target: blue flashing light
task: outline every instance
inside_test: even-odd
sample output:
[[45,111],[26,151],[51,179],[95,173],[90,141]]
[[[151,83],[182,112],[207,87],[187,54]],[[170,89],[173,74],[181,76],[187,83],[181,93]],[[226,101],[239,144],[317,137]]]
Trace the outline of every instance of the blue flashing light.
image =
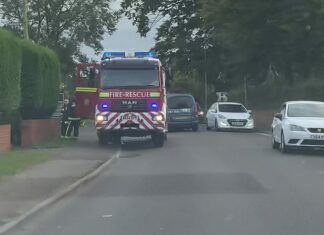
[[126,53],[124,52],[104,52],[104,55],[103,53],[102,59],[104,59],[116,57],[126,57]]
[[157,57],[157,53],[152,51],[148,51],[150,52],[135,52],[135,57],[143,58],[146,57],[155,58]]
[[151,108],[153,109],[157,109],[158,108],[158,104],[154,102],[155,103],[151,103]]
[[102,110],[108,110],[109,108],[108,104],[106,103],[102,103],[101,106]]

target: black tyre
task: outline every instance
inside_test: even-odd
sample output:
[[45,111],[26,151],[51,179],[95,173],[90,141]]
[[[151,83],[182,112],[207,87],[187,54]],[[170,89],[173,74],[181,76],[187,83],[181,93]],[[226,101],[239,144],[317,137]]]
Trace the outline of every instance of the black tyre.
[[121,136],[118,134],[114,134],[112,137],[112,141],[113,145],[119,146],[120,144],[121,146]]
[[199,128],[199,125],[198,124],[194,124],[192,128],[192,131],[197,132]]
[[165,139],[165,134],[163,133],[156,133],[152,134],[152,140],[155,147],[163,147]]
[[280,145],[280,143],[276,142],[273,136],[272,139],[272,148],[275,149],[279,149]]
[[219,130],[218,124],[216,119],[215,121],[214,130],[216,131],[220,131]]
[[289,152],[289,148],[286,146],[285,141],[284,134],[282,131],[281,136],[281,141],[279,147],[280,145],[280,151],[283,153],[287,153]]
[[103,134],[104,133],[99,133],[98,136],[98,143],[100,146],[104,146],[108,144],[108,140],[107,135]]

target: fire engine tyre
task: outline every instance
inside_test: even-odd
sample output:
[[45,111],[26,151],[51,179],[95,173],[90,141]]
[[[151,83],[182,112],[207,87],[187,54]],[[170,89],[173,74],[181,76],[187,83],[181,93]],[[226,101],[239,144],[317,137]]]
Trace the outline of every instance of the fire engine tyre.
[[107,145],[108,141],[108,139],[106,135],[104,134],[98,134],[98,143],[100,146],[104,146]]
[[112,141],[113,145],[119,146],[120,144],[121,146],[121,135],[117,134],[114,134],[112,137]]
[[152,140],[155,147],[163,147],[165,139],[165,134],[163,133],[156,133],[152,134]]

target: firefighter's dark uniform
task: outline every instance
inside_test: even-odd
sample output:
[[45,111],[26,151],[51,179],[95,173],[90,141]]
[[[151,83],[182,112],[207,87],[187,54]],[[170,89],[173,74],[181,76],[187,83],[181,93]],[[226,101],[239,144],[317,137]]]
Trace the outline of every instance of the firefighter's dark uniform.
[[67,136],[67,132],[68,124],[69,124],[68,119],[67,104],[64,104],[61,111],[62,115],[61,124],[61,135],[62,137],[66,137]]
[[76,106],[75,101],[71,101],[73,102],[69,102],[67,109],[68,117],[68,123],[69,121],[67,132],[67,136],[70,137],[73,129],[73,135],[76,139],[79,136],[80,118],[76,116]]

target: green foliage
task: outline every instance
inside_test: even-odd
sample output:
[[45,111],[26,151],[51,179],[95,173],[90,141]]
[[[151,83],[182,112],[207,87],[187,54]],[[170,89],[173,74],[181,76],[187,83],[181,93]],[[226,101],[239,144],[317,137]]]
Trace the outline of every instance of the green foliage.
[[20,85],[21,63],[21,52],[20,47],[18,42],[13,35],[6,31],[1,29],[0,32],[0,111],[5,119],[4,122],[8,122],[13,111],[18,109],[20,102]]
[[22,68],[21,91],[22,95],[21,110],[23,119],[33,119],[48,118],[55,110],[58,101],[60,80],[59,73],[59,62],[55,53],[48,49],[29,41],[21,41],[22,49]]
[[[96,51],[102,50],[102,44],[103,36],[107,33],[111,33],[115,30],[115,26],[118,20],[118,15],[110,9],[111,0],[52,0],[48,1],[38,0],[29,0],[29,9],[28,13],[29,19],[29,33],[30,39],[42,45],[47,46],[55,51],[58,55],[62,64],[62,69],[66,75],[70,75],[74,72],[75,58],[79,59],[84,57],[81,52],[81,46],[84,45],[91,47]],[[22,9],[22,0],[1,0],[0,6],[0,10],[5,23],[5,27],[9,28],[20,36],[22,36],[22,19],[21,15]]]
[[59,60],[57,56],[52,50],[45,48],[43,48],[42,62],[43,66],[43,70],[42,72],[44,80],[43,95],[43,101],[41,109],[41,116],[46,117],[50,116],[56,109],[57,107],[59,97],[60,87],[60,65]]
[[43,103],[44,88],[42,73],[42,60],[41,56],[40,47],[32,42],[28,41],[21,41],[22,49],[22,68],[21,91],[22,95],[21,106],[21,110],[23,119],[31,119],[39,117],[41,107]]

